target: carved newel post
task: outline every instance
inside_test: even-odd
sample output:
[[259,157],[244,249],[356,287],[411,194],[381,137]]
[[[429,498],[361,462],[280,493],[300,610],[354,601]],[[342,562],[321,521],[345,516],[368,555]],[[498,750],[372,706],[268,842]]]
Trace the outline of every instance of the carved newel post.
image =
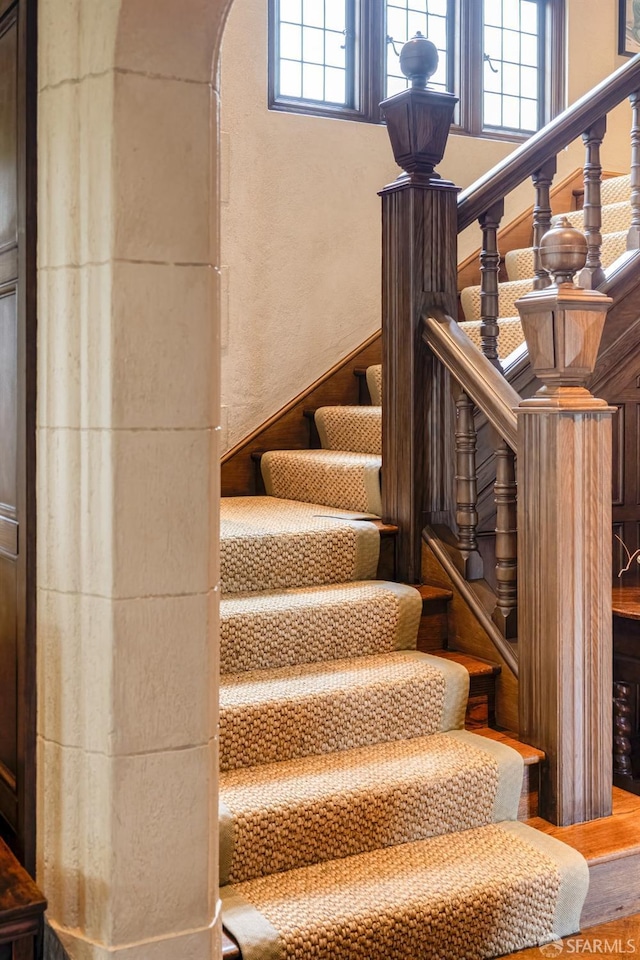
[[594,369],[606,315],[612,300],[598,292],[576,288],[572,277],[586,262],[587,240],[565,220],[544,235],[539,249],[542,264],[555,278],[553,286],[532,292],[517,302],[533,368],[543,385],[531,399],[522,401],[518,409],[518,499],[520,715],[520,736],[546,752],[547,764],[540,795],[541,815],[562,826],[605,816],[611,812],[612,765],[611,526],[611,407],[590,393],[586,385]]
[[419,34],[403,46],[399,63],[412,86],[381,103],[396,161],[404,171],[396,181],[382,189],[383,253],[383,518],[399,525],[396,559],[398,579],[413,582],[420,580],[421,532],[427,520],[436,522],[452,515],[448,492],[452,489],[453,456],[437,456],[436,437],[453,436],[455,417],[446,371],[436,370],[419,334],[423,309],[433,303],[455,316],[457,288],[457,187],[441,178],[434,168],[442,160],[457,99],[454,95],[427,89],[427,80],[437,70],[438,54],[433,43]]

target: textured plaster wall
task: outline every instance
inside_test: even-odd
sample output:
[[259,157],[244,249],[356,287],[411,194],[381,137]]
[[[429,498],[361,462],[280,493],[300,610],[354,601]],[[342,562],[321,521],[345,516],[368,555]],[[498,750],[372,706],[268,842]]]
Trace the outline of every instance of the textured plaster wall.
[[[384,126],[267,111],[267,5],[265,0],[235,0],[224,35],[221,66],[222,120],[222,448],[230,448],[377,329],[380,322],[380,212],[377,190],[398,175]],[[617,4],[591,0],[568,0],[568,96],[571,103],[623,62],[617,55]],[[509,143],[452,136],[439,172],[464,188],[514,149]],[[624,171],[628,169],[630,114],[626,105],[610,123],[603,154],[605,168]],[[505,223],[533,201],[528,184],[507,199]],[[580,143],[558,157],[559,177],[572,171],[584,161]],[[460,238],[460,258],[479,247],[479,233],[473,227]]]
[[217,868],[217,644],[219,392],[218,92],[211,79],[225,8],[223,0],[39,0],[38,492],[38,880],[49,902],[48,920],[72,960],[208,960],[219,955]]

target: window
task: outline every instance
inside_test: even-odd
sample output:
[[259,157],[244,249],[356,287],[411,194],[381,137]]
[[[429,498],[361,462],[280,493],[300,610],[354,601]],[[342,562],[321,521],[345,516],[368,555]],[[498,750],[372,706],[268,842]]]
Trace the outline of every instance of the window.
[[564,0],[386,0],[270,0],[270,107],[274,109],[333,116],[380,123],[379,102],[408,86],[399,66],[400,46],[419,31],[437,45],[440,60],[438,70],[429,83],[433,88],[452,91],[460,98],[456,121],[459,132],[516,139],[531,134],[562,109]]

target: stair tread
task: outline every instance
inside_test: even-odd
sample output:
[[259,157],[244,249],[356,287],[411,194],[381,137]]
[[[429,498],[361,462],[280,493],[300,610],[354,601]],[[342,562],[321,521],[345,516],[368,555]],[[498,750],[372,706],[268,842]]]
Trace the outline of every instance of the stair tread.
[[487,727],[474,730],[477,735],[508,746],[515,750],[520,754],[524,761],[525,765],[533,765],[542,762],[545,758],[545,753],[534,747],[519,740],[516,733],[509,731],[504,731]]
[[459,651],[449,650],[437,650],[432,651],[433,655],[450,661],[459,663],[466,668],[471,676],[496,676],[500,674],[501,670],[500,665]]
[[[314,943],[313,957],[321,958],[344,956],[363,958],[398,955],[398,943],[402,943],[402,956],[456,960],[472,956],[493,956],[568,934],[578,929],[581,901],[588,882],[586,865],[578,854],[549,843],[550,839],[519,823],[507,822],[363,853],[253,880],[221,889],[224,922],[240,940],[246,914],[238,897],[252,905],[269,924],[282,943],[284,956],[296,960],[309,956],[309,943]],[[452,937],[452,922],[465,937]],[[555,909],[559,901],[567,904],[567,913]]]
[[462,727],[469,680],[468,673],[460,666],[414,651],[398,651],[390,653],[222,676],[220,687],[220,733],[222,770],[325,753],[410,737],[414,737]]
[[[233,836],[233,849],[223,858],[221,883],[234,882],[370,850],[516,818],[522,785],[522,761],[515,751],[462,730],[374,745],[327,755],[310,757],[222,773],[220,783],[224,832]],[[470,790],[474,793],[473,805],[466,800]],[[313,822],[312,832],[304,826]]]
[[325,505],[263,496],[225,498],[221,499],[220,552],[222,590],[226,593],[256,590],[275,590],[283,588],[370,579],[375,576],[380,550],[380,531],[370,520],[370,514],[334,509]]
[[224,674],[310,662],[328,661],[401,649],[415,648],[422,607],[419,591],[404,585],[377,579],[340,584],[292,588],[286,590],[225,594],[220,601],[220,670]]
[[453,599],[453,590],[433,584],[420,584],[415,586],[424,601],[435,600],[442,600],[447,601]]

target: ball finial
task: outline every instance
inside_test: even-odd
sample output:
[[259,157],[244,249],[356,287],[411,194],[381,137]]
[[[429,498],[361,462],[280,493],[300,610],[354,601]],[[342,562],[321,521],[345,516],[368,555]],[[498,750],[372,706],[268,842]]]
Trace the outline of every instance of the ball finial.
[[540,241],[539,254],[542,267],[553,275],[556,285],[563,283],[572,283],[574,274],[585,266],[588,249],[586,238],[580,231],[574,228],[566,217],[562,217],[553,228],[546,232]]
[[439,60],[438,52],[434,43],[426,38],[419,30],[415,36],[403,45],[400,55],[400,67],[403,73],[412,83],[413,87],[426,87],[428,79],[436,72]]

